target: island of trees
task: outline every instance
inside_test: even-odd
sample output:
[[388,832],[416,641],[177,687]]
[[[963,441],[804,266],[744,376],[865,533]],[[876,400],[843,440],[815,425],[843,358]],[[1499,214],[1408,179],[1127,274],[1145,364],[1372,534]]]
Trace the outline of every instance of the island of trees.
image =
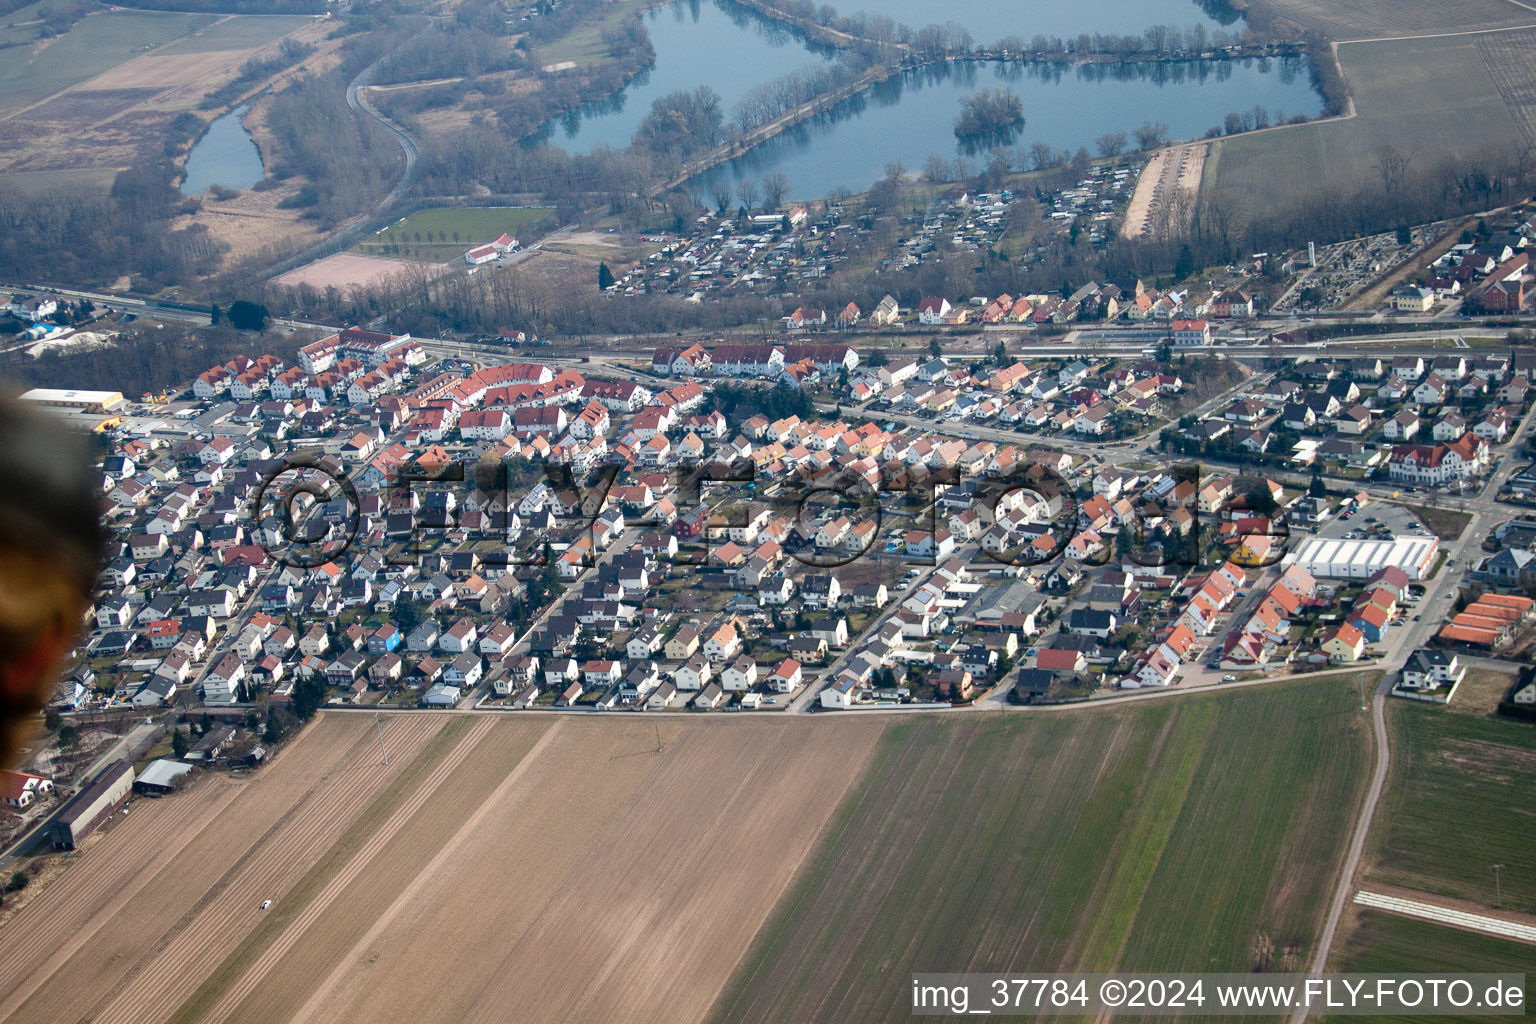
[[1001,88],[981,90],[963,100],[961,112],[954,122],[954,133],[961,141],[982,138],[995,138],[1016,133],[1026,123],[1022,100],[1015,94]]

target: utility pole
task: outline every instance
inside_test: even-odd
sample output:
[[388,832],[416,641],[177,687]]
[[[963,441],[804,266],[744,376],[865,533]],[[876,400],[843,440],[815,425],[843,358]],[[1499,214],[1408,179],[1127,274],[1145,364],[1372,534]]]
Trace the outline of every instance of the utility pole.
[[1363,711],[1367,710],[1367,703],[1363,683],[1364,672],[1357,673],[1357,682],[1360,693],[1360,709]]
[[1504,865],[1501,863],[1490,866],[1495,876],[1496,886],[1496,906],[1502,906],[1502,898],[1501,875]]
[[376,710],[375,715],[375,722],[384,766],[388,766],[388,758],[382,731],[381,713]]

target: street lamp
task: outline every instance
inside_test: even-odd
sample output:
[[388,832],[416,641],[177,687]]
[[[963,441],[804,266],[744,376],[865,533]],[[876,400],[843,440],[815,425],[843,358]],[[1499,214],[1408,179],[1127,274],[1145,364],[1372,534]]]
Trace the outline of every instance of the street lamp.
[[1367,703],[1363,683],[1364,672],[1357,673],[1357,683],[1360,693],[1360,710],[1365,711],[1367,708]]
[[1495,876],[1496,886],[1496,905],[1502,905],[1501,875],[1504,865],[1500,863],[1492,865],[1491,868]]

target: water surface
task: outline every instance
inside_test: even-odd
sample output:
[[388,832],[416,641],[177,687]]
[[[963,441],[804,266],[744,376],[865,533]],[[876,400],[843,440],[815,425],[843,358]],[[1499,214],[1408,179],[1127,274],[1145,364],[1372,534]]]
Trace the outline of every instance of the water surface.
[[1094,149],[1099,136],[1114,131],[1131,132],[1148,120],[1169,125],[1171,139],[1193,139],[1222,124],[1226,114],[1262,107],[1272,120],[1294,115],[1317,116],[1323,105],[1299,59],[1108,65],[1076,67],[964,62],[920,70],[875,86],[854,99],[759,146],[737,160],[714,169],[692,185],[699,195],[707,197],[707,186],[724,177],[733,181],[775,170],[786,174],[793,197],[823,197],[838,189],[861,192],[883,176],[888,163],[901,162],[909,173],[919,173],[931,154],[967,159],[976,170],[989,155],[964,152],[952,129],[963,99],[981,88],[1004,87],[1023,98],[1026,121],[1012,145],[1026,149],[1038,141],[1058,150]]
[[189,153],[180,190],[183,195],[200,194],[213,184],[233,189],[248,189],[262,179],[264,170],[260,152],[242,122],[248,107],[242,106],[213,121]]
[[1069,39],[1085,32],[1134,36],[1155,25],[1171,25],[1183,31],[1200,24],[1208,30],[1241,30],[1241,16],[1222,0],[1201,4],[1191,0],[821,0],[843,15],[859,13],[884,15],[915,30],[930,24],[957,23],[971,33],[977,44],[990,44],[1008,36],[1020,36],[1027,42],[1038,34]]

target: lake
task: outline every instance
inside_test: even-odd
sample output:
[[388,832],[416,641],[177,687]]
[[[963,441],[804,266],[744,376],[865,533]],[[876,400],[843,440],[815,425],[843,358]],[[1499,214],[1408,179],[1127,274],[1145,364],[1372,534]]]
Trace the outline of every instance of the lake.
[[791,195],[801,198],[823,197],[838,189],[862,191],[881,178],[888,163],[902,162],[909,173],[918,173],[933,152],[951,160],[963,156],[978,170],[986,156],[964,152],[952,129],[963,99],[981,88],[1003,87],[1023,99],[1026,123],[1011,144],[1026,148],[1038,140],[1067,151],[1093,146],[1098,137],[1111,131],[1131,132],[1148,120],[1169,124],[1171,138],[1195,138],[1223,122],[1226,113],[1250,111],[1262,105],[1274,120],[1277,114],[1317,116],[1323,105],[1300,61],[1245,61],[1075,67],[965,62],[915,71],[871,88],[855,98],[764,143],[737,160],[716,168],[696,181],[696,192],[707,198],[706,186],[724,177],[735,180],[775,170],[787,176]]
[[1220,0],[1203,6],[1190,0],[975,0],[822,0],[840,14],[849,15],[861,12],[888,17],[915,30],[930,24],[957,23],[971,33],[977,44],[988,45],[1008,36],[1020,36],[1027,41],[1038,34],[1069,39],[1084,32],[1126,35],[1137,34],[1155,25],[1170,25],[1184,31],[1198,24],[1209,30],[1241,30],[1241,16]]
[[248,189],[262,179],[264,170],[260,152],[242,122],[247,108],[242,106],[214,120],[189,153],[180,192],[185,195],[202,194],[211,184],[233,189]]
[[[1172,138],[1193,138],[1222,123],[1225,114],[1263,107],[1271,114],[1316,116],[1323,107],[1300,60],[1076,66],[963,62],[915,71],[893,79],[776,138],[692,184],[701,195],[721,176],[737,179],[779,169],[788,176],[792,195],[811,199],[841,188],[862,191],[881,177],[887,164],[898,160],[915,174],[933,152],[951,159],[964,155],[952,129],[963,98],[981,87],[1001,86],[1018,94],[1026,107],[1026,124],[1012,143],[1026,148],[1037,140],[1072,152],[1110,131],[1131,131],[1147,120],[1169,124]],[[615,96],[573,112],[548,126],[544,139],[573,153],[587,153],[601,145],[625,148],[657,96],[707,84],[721,96],[727,118],[748,90],[787,72],[836,60],[837,52],[809,44],[803,37],[726,0],[676,0],[644,15],[656,53],[656,65]],[[985,43],[1010,35],[1130,34],[1157,24],[1233,31],[1242,25],[1220,0],[883,0],[835,0],[845,13],[871,7],[917,29],[934,21],[956,20]]]
[[627,147],[654,100],[670,92],[707,84],[719,94],[727,117],[746,92],[765,81],[804,67],[834,61],[838,51],[822,47],[812,48],[804,38],[778,24],[759,17],[745,9],[701,0],[678,0],[643,15],[656,55],[655,67],[637,76],[626,89],[606,100],[591,104],[560,119],[547,140],[571,152],[586,153],[603,144],[619,149]]

